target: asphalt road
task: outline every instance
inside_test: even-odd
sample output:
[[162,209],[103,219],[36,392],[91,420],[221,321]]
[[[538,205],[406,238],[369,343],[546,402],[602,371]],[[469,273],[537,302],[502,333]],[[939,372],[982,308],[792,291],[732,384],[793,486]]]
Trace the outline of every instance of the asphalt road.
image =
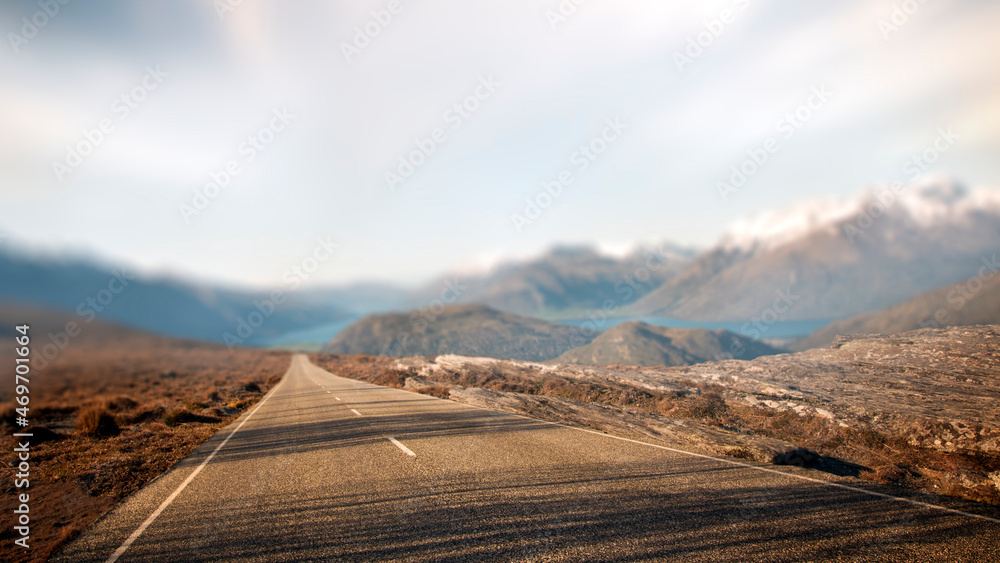
[[683,561],[1000,561],[1000,522],[888,499],[775,472],[682,453],[338,377],[310,364],[304,356],[296,356],[284,379],[256,408],[225,428],[177,466],[120,505],[64,548],[55,561],[150,561],[154,562],[400,560],[529,561],[674,560]]

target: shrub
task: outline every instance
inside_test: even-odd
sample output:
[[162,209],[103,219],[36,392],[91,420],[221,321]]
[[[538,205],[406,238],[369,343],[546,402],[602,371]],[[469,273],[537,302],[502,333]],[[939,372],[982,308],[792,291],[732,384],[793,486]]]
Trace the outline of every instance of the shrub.
[[138,405],[136,401],[129,397],[124,395],[120,395],[106,401],[106,408],[112,411],[123,411],[132,409]]
[[226,407],[232,409],[243,410],[247,408],[253,402],[245,399],[244,400],[234,401],[227,404]]
[[193,422],[204,422],[208,423],[219,422],[219,418],[200,415],[183,408],[176,408],[167,412],[163,417],[163,422],[169,426],[177,426],[181,424]]
[[442,385],[432,385],[417,389],[417,392],[423,394],[446,399],[450,397],[450,388]]
[[393,369],[384,369],[381,374],[369,380],[373,383],[377,385],[401,388],[404,386],[406,377],[415,375],[415,372],[405,371],[392,368]]
[[183,423],[188,422],[192,413],[188,410],[181,408],[175,408],[164,414],[162,421],[169,426],[176,426]]
[[77,418],[76,428],[82,434],[94,437],[107,437],[117,435],[120,431],[117,423],[112,415],[105,408],[97,407],[90,407],[81,411]]
[[690,401],[686,408],[686,415],[692,418],[713,419],[717,418],[726,411],[726,405],[722,397],[717,392],[707,392]]

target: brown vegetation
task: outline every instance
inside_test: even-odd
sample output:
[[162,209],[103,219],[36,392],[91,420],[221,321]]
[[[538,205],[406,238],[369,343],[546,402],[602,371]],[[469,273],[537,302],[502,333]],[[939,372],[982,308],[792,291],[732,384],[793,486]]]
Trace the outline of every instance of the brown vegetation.
[[[402,388],[409,379],[426,378],[421,385],[410,385],[408,389],[445,398],[450,387],[471,387],[503,392],[556,397],[584,403],[600,403],[677,419],[689,419],[735,433],[749,434],[790,442],[801,448],[801,455],[774,461],[830,470],[832,460],[838,468],[849,466],[857,468],[856,476],[884,484],[891,484],[998,505],[1000,501],[997,489],[969,479],[955,479],[956,474],[981,475],[1000,471],[1000,457],[979,452],[965,451],[946,452],[910,443],[908,436],[886,432],[874,427],[847,427],[825,417],[750,405],[727,398],[722,387],[705,381],[678,379],[674,390],[658,391],[609,379],[587,379],[556,369],[543,370],[530,368],[516,362],[474,363],[435,369],[432,374],[422,373],[413,367],[404,367],[394,358],[320,354],[310,357],[314,363],[337,374],[376,384]],[[749,458],[749,454],[739,447],[725,450],[728,456]]]
[[77,431],[82,435],[90,437],[108,437],[116,435],[121,431],[113,415],[104,408],[96,406],[92,406],[85,409],[81,410],[77,417],[76,426]]
[[[167,470],[263,396],[289,367],[288,353],[253,350],[230,351],[223,347],[175,341],[138,334],[99,339],[99,328],[71,343],[45,370],[32,373],[29,416],[35,436],[31,444],[31,510],[33,515],[29,557],[13,546],[14,532],[10,527],[0,533],[3,537],[0,560],[42,561],[121,500]],[[2,448],[13,451],[14,409],[8,387],[0,398],[0,424],[3,428]],[[10,515],[17,490],[8,479],[0,509]],[[0,350],[0,360],[12,362],[13,345]],[[41,344],[41,330],[35,338]]]

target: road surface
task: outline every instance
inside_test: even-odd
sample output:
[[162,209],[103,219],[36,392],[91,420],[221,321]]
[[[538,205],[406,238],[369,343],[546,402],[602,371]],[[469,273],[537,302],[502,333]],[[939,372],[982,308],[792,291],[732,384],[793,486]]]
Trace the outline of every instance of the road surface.
[[255,408],[218,433],[170,471],[122,503],[62,550],[55,561],[425,561],[605,561],[616,560],[739,561],[1000,561],[1000,521],[964,515],[807,480],[766,467],[752,467],[671,450],[337,377],[296,355],[282,382]]

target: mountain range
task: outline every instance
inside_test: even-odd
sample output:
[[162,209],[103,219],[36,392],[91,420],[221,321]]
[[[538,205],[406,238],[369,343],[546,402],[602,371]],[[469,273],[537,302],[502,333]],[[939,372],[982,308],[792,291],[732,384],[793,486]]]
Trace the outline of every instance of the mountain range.
[[[451,303],[481,304],[503,312],[551,320],[582,319],[595,314],[628,319],[664,317],[694,322],[738,323],[744,336],[769,339],[768,328],[778,321],[823,321],[849,318],[893,307],[924,293],[969,279],[1000,246],[1000,190],[966,190],[954,181],[938,178],[907,186],[897,185],[872,189],[854,198],[814,202],[768,213],[735,225],[713,246],[700,252],[670,244],[637,248],[626,254],[610,255],[586,246],[560,246],[532,259],[508,260],[486,271],[449,273],[413,289],[387,283],[361,283],[331,287],[315,286],[281,294],[286,299],[276,304],[269,291],[253,291],[177,279],[134,276],[129,271],[81,258],[53,259],[0,250],[0,300],[72,312],[85,319],[97,318],[166,335],[264,347],[288,334],[321,334],[330,326],[339,327],[366,314],[409,311],[426,316]],[[883,325],[915,328],[909,322]],[[810,343],[830,340],[820,334]]]
[[445,307],[430,317],[417,312],[406,314],[393,313],[367,316],[341,332],[323,349],[322,353],[394,356],[426,356],[449,354],[565,364],[659,366],[682,366],[726,358],[751,359],[764,355],[776,354],[780,351],[758,341],[724,330],[686,329],[655,326],[640,322],[622,323],[598,335],[593,331],[499,311],[482,305],[458,304]]
[[[883,188],[850,200],[817,202],[761,216],[733,227],[715,247],[702,254],[677,275],[633,305],[633,314],[703,321],[738,321],[764,317],[774,307],[782,320],[841,318],[885,308],[921,293],[968,277],[977,271],[982,257],[1000,248],[1000,190],[968,191],[951,181],[937,180],[898,189]],[[780,295],[791,296],[783,306],[773,307]]]
[[638,247],[622,256],[609,256],[587,246],[558,246],[533,259],[506,261],[485,272],[445,276],[422,287],[411,296],[410,301],[416,308],[434,300],[446,287],[460,285],[455,295],[455,302],[479,303],[507,312],[544,318],[566,318],[583,317],[589,311],[600,308],[609,300],[621,305],[630,304],[666,282],[687,266],[697,253],[693,249],[667,244],[656,247]]
[[998,255],[994,254],[982,261],[982,273],[959,282],[922,294],[882,311],[867,313],[836,321],[792,345],[793,349],[797,351],[828,346],[833,343],[838,335],[877,334],[895,334],[923,328],[941,328],[947,326],[966,326],[1000,324],[1000,265],[996,261]]
[[152,279],[139,276],[128,269],[81,259],[47,259],[0,251],[0,301],[74,314],[81,324],[100,320],[170,336],[251,346],[266,344],[269,339],[286,332],[329,322],[346,316],[347,312],[331,303],[283,292],[279,295],[272,291],[251,292],[170,279]]

